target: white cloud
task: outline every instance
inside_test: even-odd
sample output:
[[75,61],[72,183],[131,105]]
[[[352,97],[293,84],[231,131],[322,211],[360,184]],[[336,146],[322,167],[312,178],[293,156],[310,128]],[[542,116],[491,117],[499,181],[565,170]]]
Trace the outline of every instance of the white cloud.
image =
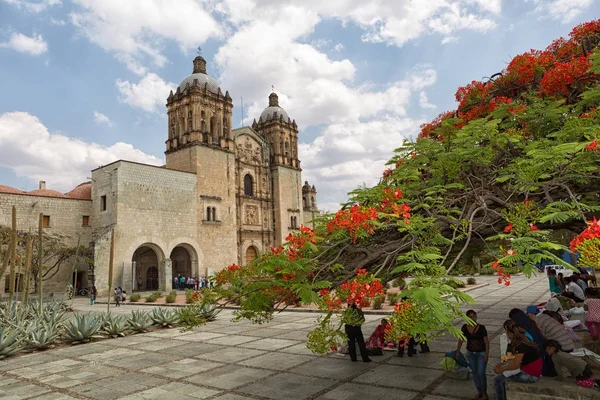
[[94,110],[93,114],[94,118],[94,122],[97,124],[106,124],[109,128],[113,126],[113,124],[111,120],[104,114]]
[[434,109],[437,107],[433,104],[429,103],[427,96],[424,90],[419,93],[419,105],[421,108],[430,109]]
[[164,109],[159,109],[160,106],[164,106],[170,91],[176,89],[176,85],[165,81],[157,75],[153,73],[147,73],[137,84],[127,81],[117,80],[116,85],[120,93],[119,100],[133,107],[139,108],[145,111],[150,112],[157,111],[164,112]]
[[71,138],[59,133],[50,133],[38,118],[25,112],[8,112],[0,115],[0,166],[11,169],[19,176],[25,177],[34,181],[44,180],[48,181],[51,188],[61,191],[66,192],[85,180],[91,170],[101,165],[105,165],[120,159],[155,165],[162,165],[161,160],[154,156],[146,154],[129,144],[120,142],[108,147]]
[[535,3],[535,12],[540,14],[541,18],[549,18],[553,20],[560,21],[563,23],[569,23],[586,10],[593,2],[593,0],[527,0],[525,1]]
[[443,38],[441,42],[442,45],[449,44],[459,43],[459,38],[455,36],[447,36]]
[[70,14],[71,21],[85,37],[108,52],[112,53],[129,68],[134,72],[141,75],[145,74],[148,70],[143,66],[149,62],[156,67],[162,67],[167,63],[167,59],[162,53],[167,40],[176,42],[185,50],[198,46],[211,37],[220,37],[223,33],[222,26],[210,15],[214,10],[212,3],[192,0],[179,0],[175,3],[159,0],[105,0],[101,1],[87,0],[75,0],[81,9]]
[[51,24],[58,26],[64,26],[66,25],[66,21],[61,19],[50,18],[49,20]]
[[36,2],[32,1],[18,0],[2,0],[4,2],[17,7],[33,13],[40,13],[44,11],[48,8],[56,5],[60,5],[62,3],[61,0],[43,0]]
[[338,43],[334,46],[334,50],[337,52],[338,52],[342,51],[345,47],[342,43]]
[[32,55],[38,55],[42,54],[46,52],[48,48],[47,44],[41,35],[33,35],[33,37],[29,37],[20,33],[12,33],[8,41],[4,42],[0,42],[0,47],[9,48],[17,51],[22,53],[26,53]]

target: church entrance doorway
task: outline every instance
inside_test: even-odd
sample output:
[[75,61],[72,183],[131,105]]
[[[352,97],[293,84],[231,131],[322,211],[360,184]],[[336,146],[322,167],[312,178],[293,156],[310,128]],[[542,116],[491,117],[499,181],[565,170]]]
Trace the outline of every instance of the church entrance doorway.
[[132,263],[134,263],[135,279],[136,284],[134,289],[141,291],[157,290],[159,287],[159,260],[156,251],[149,245],[141,245],[134,253],[132,259]]
[[172,277],[179,277],[181,276],[188,277],[192,276],[192,261],[191,256],[188,250],[181,246],[176,246],[172,251],[170,257],[172,264]]
[[245,256],[245,266],[249,265],[257,256],[257,251],[256,247],[252,246],[251,246],[247,248]]

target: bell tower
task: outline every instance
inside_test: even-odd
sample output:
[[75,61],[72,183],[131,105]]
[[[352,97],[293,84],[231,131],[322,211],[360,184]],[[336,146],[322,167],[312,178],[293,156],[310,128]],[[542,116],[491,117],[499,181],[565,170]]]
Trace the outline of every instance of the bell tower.
[[290,118],[285,110],[280,106],[277,94],[273,92],[269,96],[269,106],[262,112],[258,122],[254,120],[252,127],[257,133],[265,138],[269,144],[271,152],[270,164],[274,205],[274,218],[275,244],[279,245],[285,242],[285,237],[292,231],[299,228],[303,221],[303,215],[300,162],[298,158],[298,127],[295,121]]

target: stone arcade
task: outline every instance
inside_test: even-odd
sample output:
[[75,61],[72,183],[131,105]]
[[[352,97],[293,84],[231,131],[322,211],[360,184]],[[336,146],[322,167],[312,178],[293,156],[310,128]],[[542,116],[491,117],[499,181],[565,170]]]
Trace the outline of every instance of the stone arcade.
[[[108,265],[111,227],[115,233],[115,246],[113,286],[121,286],[126,290],[170,290],[173,275],[207,276],[234,262],[245,266],[261,252],[284,242],[287,235],[302,224],[307,224],[318,215],[315,187],[306,183],[302,186],[300,163],[298,156],[298,126],[279,105],[277,93],[270,93],[268,106],[251,126],[232,129],[232,99],[227,90],[224,95],[217,82],[206,73],[206,61],[199,55],[193,61],[193,71],[167,99],[168,135],[166,142],[166,166],[160,167],[120,160],[93,170],[91,180],[64,194],[46,189],[42,182],[39,190],[26,192],[0,185],[0,225],[10,226],[11,205],[17,205],[20,231],[37,227],[39,212],[44,213],[45,227],[49,232],[68,235],[74,245],[79,235],[82,244],[93,246],[94,267],[89,269],[80,264],[79,280],[82,287],[95,284],[101,294],[105,294],[108,287]],[[71,274],[70,267],[64,269],[49,282],[50,291],[63,291]]]

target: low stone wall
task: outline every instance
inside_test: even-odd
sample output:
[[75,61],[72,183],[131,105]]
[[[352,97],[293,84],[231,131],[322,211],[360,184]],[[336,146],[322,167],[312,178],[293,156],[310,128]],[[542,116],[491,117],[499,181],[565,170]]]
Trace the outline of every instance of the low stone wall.
[[525,384],[513,382],[507,382],[506,387],[507,400],[549,400],[558,399],[562,400],[566,399],[573,400],[596,400],[600,399],[600,391],[596,388],[584,388],[577,386],[574,380],[567,379],[563,382],[550,378],[543,378],[535,384]]

